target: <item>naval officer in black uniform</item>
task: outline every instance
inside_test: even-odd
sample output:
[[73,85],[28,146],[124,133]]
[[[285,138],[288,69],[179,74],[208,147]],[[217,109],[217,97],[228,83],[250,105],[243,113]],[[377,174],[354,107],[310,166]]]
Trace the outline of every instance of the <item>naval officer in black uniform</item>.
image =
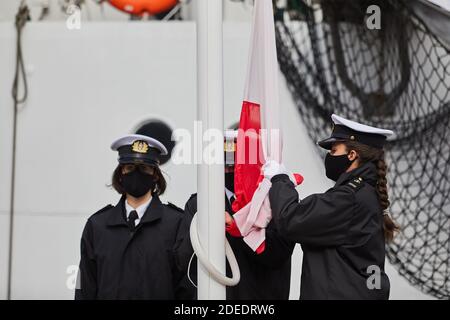
[[301,244],[304,255],[303,260],[300,299],[388,299],[390,288],[389,280],[384,270],[385,260],[385,241],[390,241],[398,228],[387,213],[389,203],[386,184],[386,167],[383,148],[387,137],[393,134],[392,131],[368,126],[334,115],[332,119],[334,124],[331,137],[317,143],[329,151],[325,160],[326,176],[337,182],[335,186],[322,194],[313,194],[299,201],[294,185],[286,175],[287,171],[283,165],[273,162],[267,163],[264,167],[264,175],[272,180],[272,185],[269,195],[274,220],[281,233],[291,240]]
[[184,215],[182,210],[171,204],[163,204],[159,197],[166,189],[166,182],[159,168],[159,157],[167,153],[165,146],[155,139],[142,135],[127,135],[115,141],[110,148],[119,152],[118,165],[113,174],[112,185],[117,192],[122,195],[118,203],[114,206],[109,205],[92,215],[86,223],[81,240],[81,256],[78,283],[75,295],[75,299],[191,299],[194,293],[193,289],[186,286],[185,271],[180,269],[179,256],[179,246],[188,232],[181,227]]
[[[232,204],[234,200],[234,172],[237,131],[228,130],[225,134],[224,148],[225,168],[225,218],[227,225],[226,237],[236,257],[240,270],[240,282],[235,286],[227,286],[226,291],[226,300],[285,300],[289,299],[291,272],[291,256],[296,243],[285,238],[277,229],[274,223],[270,222],[266,229],[265,250],[261,253],[256,253],[246,244],[237,228],[230,228],[233,223],[232,219],[233,213]],[[185,205],[185,216],[193,216],[197,211],[197,194],[193,194]],[[197,265],[196,258],[189,271],[190,276],[196,283]],[[185,242],[186,249],[183,253],[193,250],[189,242]],[[227,262],[226,268],[227,276],[231,276],[231,270]],[[184,261],[189,260],[184,257]]]

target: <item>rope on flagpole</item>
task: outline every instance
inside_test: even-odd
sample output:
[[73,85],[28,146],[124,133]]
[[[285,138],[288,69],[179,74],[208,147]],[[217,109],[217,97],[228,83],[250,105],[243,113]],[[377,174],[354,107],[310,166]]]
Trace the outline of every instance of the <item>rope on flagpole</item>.
[[[7,290],[7,299],[11,300],[12,280],[12,267],[13,251],[14,229],[15,201],[16,166],[17,125],[18,115],[19,109],[19,105],[23,104],[27,100],[28,94],[28,85],[23,56],[22,45],[22,33],[26,24],[30,19],[30,12],[25,0],[22,0],[15,18],[15,24],[17,37],[16,44],[16,64],[12,90],[12,96],[14,101],[13,120],[12,162],[10,189],[11,190],[10,199],[10,210],[9,233],[8,263]],[[19,93],[19,86],[21,78],[23,85],[23,92],[21,96]]]
[[[238,284],[240,280],[240,272],[237,260],[231,247],[227,240],[225,238],[225,250],[227,259],[228,259],[232,274],[231,278],[224,275],[220,272],[217,269],[209,260],[204,251],[201,245],[200,240],[198,236],[197,225],[197,214],[195,214],[192,219],[190,227],[190,237],[192,246],[197,257],[200,262],[215,280],[219,283],[223,285],[230,286],[234,286]],[[189,266],[188,268],[188,276],[189,274]]]

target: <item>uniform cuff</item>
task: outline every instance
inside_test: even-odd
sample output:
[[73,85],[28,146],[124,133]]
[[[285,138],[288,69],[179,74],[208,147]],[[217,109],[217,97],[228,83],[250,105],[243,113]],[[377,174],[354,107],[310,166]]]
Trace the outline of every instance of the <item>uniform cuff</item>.
[[280,181],[290,181],[289,176],[286,174],[278,174],[276,175],[271,178],[271,182],[274,183]]

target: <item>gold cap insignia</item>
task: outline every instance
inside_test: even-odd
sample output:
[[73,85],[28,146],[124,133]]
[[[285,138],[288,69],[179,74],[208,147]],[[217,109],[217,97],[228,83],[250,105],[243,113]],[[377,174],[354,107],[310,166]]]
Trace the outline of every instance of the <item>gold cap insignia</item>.
[[236,150],[236,146],[234,141],[228,141],[228,140],[224,142],[224,151],[227,152],[235,152]]
[[132,151],[140,153],[147,153],[149,148],[147,143],[144,141],[135,141],[132,146]]

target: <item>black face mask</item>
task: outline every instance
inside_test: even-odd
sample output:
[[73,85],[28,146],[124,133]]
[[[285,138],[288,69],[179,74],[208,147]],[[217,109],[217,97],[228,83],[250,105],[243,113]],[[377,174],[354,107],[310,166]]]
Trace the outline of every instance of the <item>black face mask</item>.
[[124,175],[123,174],[122,183],[123,187],[126,193],[134,197],[138,198],[144,195],[149,191],[154,189],[156,184],[154,177],[148,174],[144,173],[137,169]]
[[348,159],[348,154],[334,156],[329,153],[326,155],[325,162],[326,176],[330,179],[334,181],[337,181],[341,174],[343,174],[350,166],[354,160],[352,161]]
[[225,186],[226,188],[234,193],[234,172],[226,172],[225,175]]

